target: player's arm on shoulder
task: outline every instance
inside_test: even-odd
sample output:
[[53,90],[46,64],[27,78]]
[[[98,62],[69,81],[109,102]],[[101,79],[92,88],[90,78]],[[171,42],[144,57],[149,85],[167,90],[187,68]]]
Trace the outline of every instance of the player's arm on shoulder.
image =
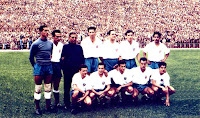
[[140,60],[140,54],[138,52],[137,57],[138,63]]

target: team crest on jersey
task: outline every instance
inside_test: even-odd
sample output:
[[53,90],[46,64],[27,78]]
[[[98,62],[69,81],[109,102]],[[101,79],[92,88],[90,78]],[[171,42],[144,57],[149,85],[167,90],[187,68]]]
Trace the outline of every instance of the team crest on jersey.
[[147,79],[147,76],[145,76],[145,79]]
[[102,85],[105,85],[105,82],[102,82]]
[[83,83],[83,87],[84,86],[87,84]]
[[133,48],[133,51],[135,51],[135,48]]
[[124,77],[124,80],[127,80],[127,77]]
[[95,47],[98,48],[98,45]]
[[43,44],[39,44],[38,47],[39,48],[41,48],[45,46]]

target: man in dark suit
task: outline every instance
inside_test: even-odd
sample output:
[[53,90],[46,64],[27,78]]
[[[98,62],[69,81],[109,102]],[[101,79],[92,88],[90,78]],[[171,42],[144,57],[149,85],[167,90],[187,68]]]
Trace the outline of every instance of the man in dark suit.
[[61,56],[61,65],[63,70],[64,78],[64,99],[65,109],[68,109],[70,106],[70,91],[72,79],[73,75],[79,71],[79,66],[82,64],[84,64],[84,60],[83,51],[81,46],[76,44],[77,40],[77,34],[75,32],[71,32],[70,34],[69,32],[69,44],[64,45]]

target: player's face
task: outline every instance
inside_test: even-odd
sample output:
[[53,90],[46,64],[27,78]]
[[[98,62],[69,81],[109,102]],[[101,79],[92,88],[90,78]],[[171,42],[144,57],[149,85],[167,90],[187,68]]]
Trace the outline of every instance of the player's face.
[[104,65],[99,65],[98,68],[98,72],[101,76],[103,74],[105,70]]
[[41,36],[45,37],[49,37],[48,36],[49,29],[46,27],[44,27],[42,33],[41,31]]
[[140,62],[140,66],[141,70],[145,70],[147,62],[148,61],[145,61],[141,60]]
[[111,31],[110,34],[109,39],[110,37],[110,40],[114,41],[116,38],[116,32],[115,31]]
[[166,66],[162,65],[159,69],[161,75],[165,73],[166,73]]
[[160,38],[158,34],[155,34],[153,38],[153,40],[157,43],[159,43],[161,36]]
[[61,39],[61,33],[55,33],[54,42],[59,42]]
[[134,40],[133,39],[133,33],[131,32],[126,34],[128,35],[126,37],[128,41]]
[[120,64],[119,69],[120,72],[124,72],[126,67],[126,64]]
[[90,29],[88,33],[89,36],[94,37],[96,36],[96,33],[94,29]]
[[80,74],[81,74],[82,78],[86,77],[87,72],[87,68],[81,68],[81,70],[79,70]]
[[72,34],[69,38],[70,43],[74,43],[75,44],[77,40],[77,34]]

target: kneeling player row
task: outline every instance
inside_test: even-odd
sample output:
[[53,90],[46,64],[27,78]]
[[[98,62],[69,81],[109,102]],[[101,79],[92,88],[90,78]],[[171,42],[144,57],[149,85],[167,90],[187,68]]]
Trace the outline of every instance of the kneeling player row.
[[79,69],[79,72],[74,75],[72,79],[72,89],[71,93],[72,99],[72,106],[73,106],[78,102],[84,101],[85,104],[89,106],[90,105],[94,102],[97,97],[103,100],[107,98],[115,100],[118,96],[121,91],[121,94],[122,100],[126,100],[125,99],[127,95],[132,95],[134,101],[137,102],[138,97],[139,93],[144,94],[148,97],[156,98],[157,99],[161,99],[160,93],[162,93],[166,96],[166,100],[165,102],[166,106],[169,106],[169,95],[174,93],[175,89],[171,86],[170,87],[169,81],[170,77],[166,71],[166,63],[164,62],[159,63],[159,69],[154,70],[150,69],[152,68],[146,67],[147,63],[147,59],[143,57],[143,58],[140,59],[140,66],[132,69],[127,69],[126,67],[126,63],[123,59],[118,62],[118,67],[108,73],[105,69],[105,65],[103,63],[99,63],[98,68],[99,69],[95,72],[91,73],[91,76],[87,75],[87,66],[85,65],[81,65]]

